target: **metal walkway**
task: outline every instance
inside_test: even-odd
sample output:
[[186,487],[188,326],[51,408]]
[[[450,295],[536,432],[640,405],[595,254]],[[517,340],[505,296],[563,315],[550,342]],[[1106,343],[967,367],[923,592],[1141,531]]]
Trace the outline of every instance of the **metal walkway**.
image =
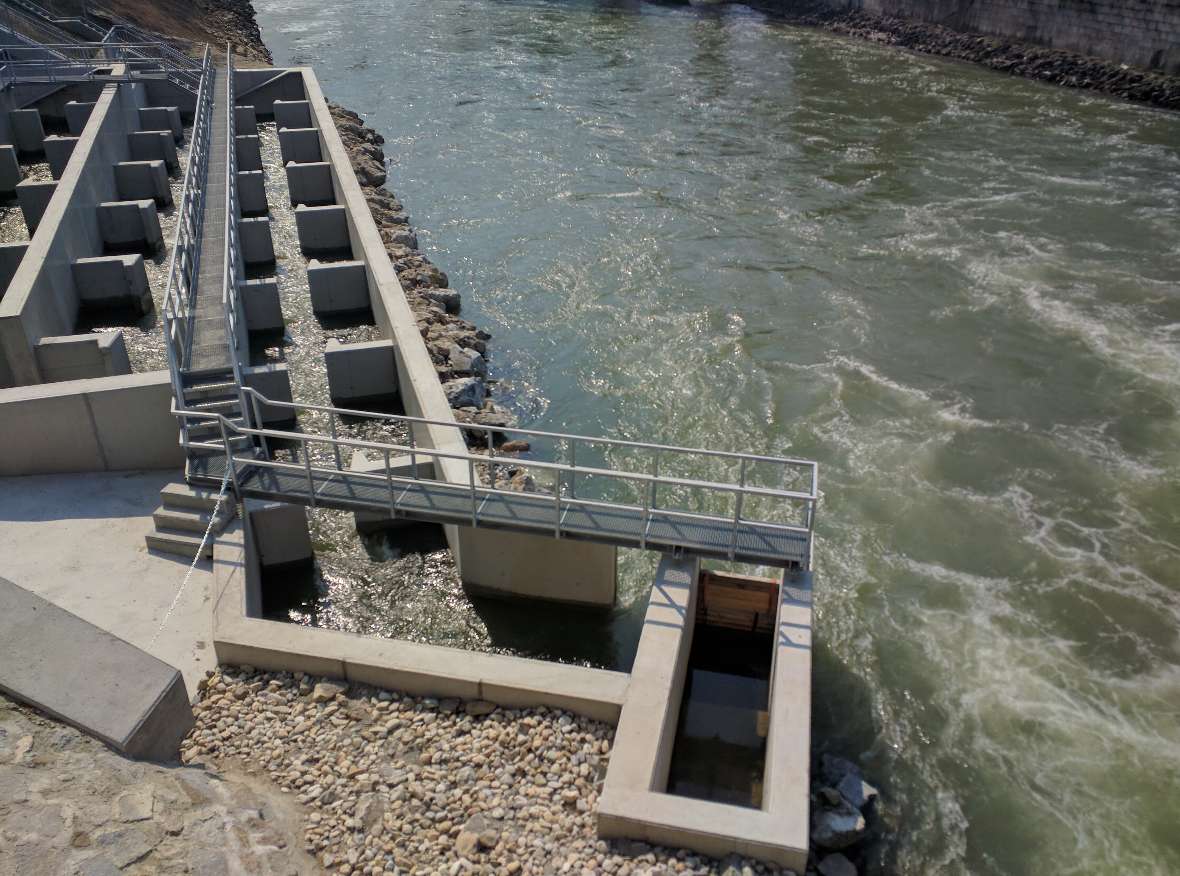
[[[811,461],[691,449],[555,433],[500,428],[273,401],[248,388],[242,389],[256,411],[261,407],[328,412],[333,435],[250,428],[210,412],[175,410],[192,431],[197,423],[214,424],[221,437],[186,443],[191,453],[187,476],[191,483],[220,485],[228,466],[238,496],[354,511],[371,511],[419,521],[508,530],[793,569],[809,569],[817,492],[816,465]],[[414,428],[445,425],[468,433],[484,433],[486,453],[439,451],[414,443]],[[411,437],[406,445],[338,438],[337,421],[365,418],[400,423]],[[660,475],[660,465],[681,468],[713,462],[741,470],[737,482]],[[522,437],[554,447],[551,461],[496,454],[498,440]],[[508,468],[526,471],[553,482],[549,492],[516,490],[501,473]],[[342,461],[354,450],[374,452],[387,463],[379,472],[347,470]],[[467,469],[462,482],[421,477],[418,463],[432,461],[437,474],[449,460]],[[798,488],[754,485],[749,478],[761,466],[778,482],[798,481]],[[295,458],[276,459],[267,451],[270,442],[297,443]],[[742,510],[757,500],[770,504],[750,516]],[[597,447],[593,465],[576,464],[576,457],[588,458]],[[637,454],[649,461],[638,466]]]
[[192,341],[187,371],[210,371],[231,368],[223,299],[226,236],[227,166],[222,158],[226,153],[228,141],[227,106],[229,76],[222,71],[212,70],[214,96],[210,123],[209,154],[203,185],[203,213],[200,232],[199,257],[193,302]]

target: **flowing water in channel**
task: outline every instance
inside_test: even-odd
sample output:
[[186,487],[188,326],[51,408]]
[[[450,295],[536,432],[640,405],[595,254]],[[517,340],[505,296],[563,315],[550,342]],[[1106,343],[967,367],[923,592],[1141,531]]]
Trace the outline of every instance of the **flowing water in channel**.
[[[539,427],[813,457],[821,463],[814,696],[816,744],[863,755],[869,772],[884,781],[889,835],[879,855],[882,873],[1180,873],[1180,424],[1180,117],[773,23],[739,6],[716,12],[622,2],[493,2],[489,0],[259,0],[260,24],[278,63],[313,64],[331,98],[359,111],[387,138],[392,187],[410,208],[424,246],[464,295],[465,315],[494,332],[492,364],[522,420]],[[621,588],[624,602],[642,590],[643,576],[630,569]]]

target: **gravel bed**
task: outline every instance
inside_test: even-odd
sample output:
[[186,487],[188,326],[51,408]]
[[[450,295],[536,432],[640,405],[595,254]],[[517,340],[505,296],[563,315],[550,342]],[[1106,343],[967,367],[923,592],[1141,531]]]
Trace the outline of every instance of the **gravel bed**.
[[595,811],[609,757],[613,728],[554,708],[501,709],[487,702],[420,698],[293,673],[265,673],[246,668],[221,670],[201,683],[196,726],[181,749],[184,762],[235,763],[267,777],[306,808],[304,846],[328,872],[344,874],[520,873],[719,874],[730,876],[788,872],[731,856],[724,861],[629,841],[607,843],[596,836]]

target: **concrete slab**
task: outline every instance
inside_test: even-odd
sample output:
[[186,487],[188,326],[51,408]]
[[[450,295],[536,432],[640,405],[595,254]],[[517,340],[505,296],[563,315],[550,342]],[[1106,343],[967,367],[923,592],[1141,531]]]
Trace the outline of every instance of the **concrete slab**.
[[0,578],[0,690],[96,737],[130,757],[170,762],[178,757],[180,743],[195,723],[181,672],[149,654],[10,581]]
[[136,131],[128,134],[128,142],[131,158],[136,161],[159,160],[164,161],[167,169],[171,174],[179,169],[179,162],[176,143],[170,130],[162,131]]
[[43,142],[47,162],[50,168],[51,176],[56,180],[60,179],[79,139],[79,137],[50,135]]
[[121,161],[114,165],[116,185],[120,199],[127,200],[145,199],[149,198],[155,201],[158,207],[167,207],[173,202],[166,164],[162,160]]
[[291,162],[285,166],[288,185],[292,205],[318,206],[335,204],[335,193],[332,180],[331,165],[327,162],[312,162],[300,164]]
[[21,154],[40,154],[43,150],[43,142],[45,138],[45,134],[39,111],[31,108],[8,111],[8,119],[11,127],[14,145]]
[[65,104],[65,112],[68,129],[71,135],[76,136],[81,135],[90,116],[96,105],[96,102],[88,102],[70,101]]
[[180,113],[178,107],[172,106],[162,106],[158,107],[143,107],[139,109],[140,129],[149,131],[168,130],[172,132],[175,141],[179,142],[183,137],[183,127]]
[[30,236],[34,233],[40,222],[58,185],[57,181],[29,180],[24,180],[16,185],[15,190]]
[[155,202],[151,199],[103,202],[96,207],[98,223],[104,244],[111,251],[125,251],[154,252],[164,245],[163,235]]
[[300,163],[319,162],[323,160],[320,143],[318,128],[289,128],[279,130],[278,134],[282,159],[285,164],[291,162]]
[[324,352],[325,365],[331,398],[334,404],[344,407],[355,407],[367,401],[397,397],[399,390],[394,342],[387,340],[347,344],[343,344],[334,338],[327,341]]
[[305,100],[297,100],[291,101],[275,100],[273,106],[273,115],[278,129],[291,128],[308,128],[312,127],[311,111],[309,102]]
[[180,468],[165,471],[32,476],[0,478],[0,572],[6,578],[182,671],[188,690],[194,692],[205,671],[217,665],[211,642],[209,606],[212,578],[211,563],[201,560],[158,638],[152,641],[187,573],[187,564],[147,551],[143,536],[154,528],[152,513],[160,503],[160,489],[181,478]]
[[295,209],[295,218],[300,245],[304,254],[310,257],[351,253],[351,241],[346,208],[342,206],[330,206],[308,207],[300,206]]
[[15,147],[11,145],[1,145],[0,150],[0,194],[7,196],[15,195],[16,186],[23,178],[23,173],[20,167]]
[[355,260],[326,263],[313,259],[309,262],[307,270],[309,289],[313,310],[318,316],[324,316],[369,310],[371,306],[365,262]]

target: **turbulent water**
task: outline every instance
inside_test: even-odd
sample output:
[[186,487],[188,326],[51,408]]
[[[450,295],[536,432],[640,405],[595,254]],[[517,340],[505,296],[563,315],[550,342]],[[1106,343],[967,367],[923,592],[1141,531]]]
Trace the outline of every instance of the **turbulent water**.
[[265,38],[280,63],[314,64],[331,97],[361,112],[388,139],[392,185],[411,210],[423,244],[464,295],[465,315],[495,332],[493,365],[523,420],[546,427],[813,457],[821,462],[815,669],[816,745],[859,754],[885,785],[888,832],[877,866],[893,873],[1180,873],[1180,425],[1180,117],[776,24],[737,6],[718,12],[629,3],[459,0],[256,1]]

